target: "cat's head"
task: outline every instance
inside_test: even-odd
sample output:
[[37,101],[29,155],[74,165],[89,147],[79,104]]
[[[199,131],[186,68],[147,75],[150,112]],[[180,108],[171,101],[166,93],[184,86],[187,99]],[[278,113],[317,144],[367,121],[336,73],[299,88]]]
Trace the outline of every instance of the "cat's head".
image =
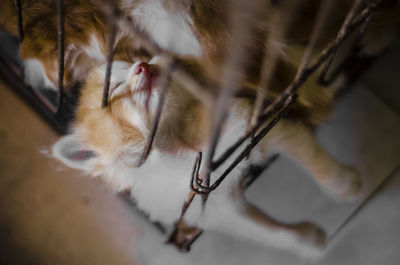
[[[95,68],[88,75],[83,86],[77,110],[72,134],[64,137],[52,147],[55,156],[69,166],[99,174],[116,165],[135,167],[142,155],[146,140],[150,135],[161,93],[160,82],[160,72],[157,59],[153,59],[149,62],[137,62],[133,64],[120,61],[114,61],[111,75],[108,107],[102,108],[101,106],[106,69],[106,65]],[[153,148],[164,152],[176,154],[191,150],[196,150],[205,142],[207,127],[207,112],[204,106],[176,82],[171,81],[168,87],[168,91]]]

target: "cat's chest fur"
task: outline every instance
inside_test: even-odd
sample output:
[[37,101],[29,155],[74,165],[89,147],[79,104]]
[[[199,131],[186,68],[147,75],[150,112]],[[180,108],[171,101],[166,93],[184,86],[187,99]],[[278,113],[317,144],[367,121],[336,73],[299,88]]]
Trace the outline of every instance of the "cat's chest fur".
[[[157,220],[167,224],[172,224],[179,216],[183,205],[190,191],[190,185],[191,175],[197,154],[195,151],[188,151],[177,155],[165,153],[154,150],[150,155],[145,164],[138,168],[128,168],[123,165],[116,165],[110,168],[111,172],[104,174],[110,178],[109,181],[114,182],[117,186],[129,188],[132,197],[140,209],[146,209],[146,212],[152,220]],[[221,208],[213,206],[213,202],[223,203],[228,200],[233,187],[236,187],[240,176],[239,172],[248,164],[244,162],[232,172],[216,190],[211,193],[210,200],[207,206],[207,210],[210,214]],[[228,120],[227,125],[219,142],[216,155],[217,157],[232,144],[243,131],[247,122],[243,119],[230,117]],[[203,213],[201,207],[201,197],[197,196],[186,214],[186,218],[188,222],[197,224],[202,223]],[[212,182],[221,175],[227,164],[232,162],[232,158],[212,174]],[[208,154],[204,153],[203,162]],[[208,146],[204,146],[205,151]],[[232,157],[235,157],[236,152]]]

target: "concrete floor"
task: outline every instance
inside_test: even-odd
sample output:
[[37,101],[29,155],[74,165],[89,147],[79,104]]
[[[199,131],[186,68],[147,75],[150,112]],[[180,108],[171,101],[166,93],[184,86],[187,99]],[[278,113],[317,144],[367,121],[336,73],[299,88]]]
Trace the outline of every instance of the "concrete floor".
[[[331,238],[325,254],[320,258],[310,262],[284,250],[266,249],[253,243],[215,233],[205,233],[195,245],[189,254],[182,254],[163,244],[165,238],[126,202],[112,193],[96,179],[90,179],[79,172],[67,168],[48,156],[48,150],[58,137],[49,126],[25,104],[1,81],[0,86],[0,191],[0,264],[152,264],[312,264],[380,264],[391,265],[400,264],[400,229],[398,225],[400,218],[400,116],[399,67],[400,53],[394,48],[372,67],[351,90],[338,101],[335,118],[317,130],[317,137],[330,153],[344,162],[356,165],[360,169],[366,185],[360,200],[345,202],[335,200],[323,193],[310,178],[307,172],[289,158],[282,156],[248,192],[247,197],[261,208],[280,219],[290,221],[305,219],[316,222],[326,230]],[[368,196],[390,175],[390,180],[366,203]]]

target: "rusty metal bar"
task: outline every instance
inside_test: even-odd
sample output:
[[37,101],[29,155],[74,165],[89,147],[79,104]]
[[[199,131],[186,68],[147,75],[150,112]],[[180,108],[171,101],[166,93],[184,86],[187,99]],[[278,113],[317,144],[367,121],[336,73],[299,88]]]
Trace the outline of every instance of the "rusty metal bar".
[[[347,67],[351,66],[351,63],[356,59],[357,61],[357,56],[356,54],[352,54],[332,70],[329,72],[331,72],[329,76],[327,77],[329,71],[332,63],[338,50],[341,48],[337,47],[333,53],[329,58],[329,59],[325,64],[323,70],[320,74],[318,78],[318,83],[322,86],[328,86],[339,76],[342,71],[346,70],[346,66]],[[375,13],[371,13],[364,22],[361,26],[360,29],[359,33],[355,42],[357,44],[362,38],[374,14]],[[367,67],[367,64],[363,64],[363,68]],[[352,75],[350,80],[351,80],[355,77],[353,76]],[[353,49],[357,49],[357,46],[356,47]]]
[[22,42],[24,37],[23,24],[22,12],[21,1],[19,0],[14,0],[15,7],[16,9],[17,20],[18,30],[20,44]]
[[[178,232],[180,228],[180,224],[184,221],[184,216],[187,210],[190,206],[194,199],[196,195],[196,192],[192,191],[190,191],[181,209],[181,213],[178,219],[175,223],[174,228],[170,234],[167,240],[168,243],[176,243],[174,239]],[[191,183],[196,179],[197,179],[199,175],[199,171],[201,167],[202,157],[202,152],[198,152],[193,168],[191,176]],[[201,235],[201,232],[193,238],[189,244],[189,248],[192,243]],[[190,186],[191,190],[192,188],[192,183]]]
[[[282,107],[289,106],[291,102],[287,103],[288,99],[293,100],[295,91],[309,78],[311,74],[315,72],[320,65],[326,61],[335,49],[343,43],[348,36],[370,16],[378,5],[381,0],[376,0],[368,6],[350,23],[347,31],[343,34],[338,34],[337,38],[331,42],[323,52],[314,60],[312,64],[304,69],[300,75],[297,75],[297,77],[273,103],[269,105],[262,115],[261,115],[257,124],[253,129],[248,131],[245,135],[241,137],[217,159],[213,164],[212,168],[215,170],[227,160],[237,149],[242,144],[252,135],[261,128],[262,124],[272,116],[272,114],[282,109]],[[200,187],[198,188],[207,189],[207,187]]]
[[229,174],[251,151],[263,138],[275,125],[281,118],[285,113],[294,101],[296,97],[295,95],[291,95],[285,102],[285,103],[275,116],[266,126],[262,128],[260,132],[256,134],[249,144],[245,148],[234,160],[228,167],[214,183],[209,187],[203,185],[199,185],[196,179],[193,183],[196,188],[191,189],[195,192],[201,194],[208,194],[212,191],[216,189]]
[[[176,63],[173,73],[172,71],[172,80],[182,84],[185,89],[201,101],[201,102],[207,106],[211,106],[211,105],[215,98],[213,94],[208,90],[201,85],[191,76],[183,69]],[[162,54],[169,54],[169,51],[164,50],[160,47],[153,41],[146,36],[143,32],[138,29],[136,24],[131,20],[121,15],[121,11],[115,10],[115,14],[119,14],[116,17],[116,21],[118,22],[120,27],[126,30],[130,33],[134,35],[138,42],[142,43],[148,52],[154,56]],[[102,2],[105,0],[96,0]]]
[[[112,1],[104,0],[95,0],[106,14],[110,16],[113,16],[115,24],[127,32],[135,36],[135,40],[143,45],[150,54],[154,56],[164,54],[169,54],[171,53],[165,50],[160,47],[137,27],[133,20],[123,15],[123,12],[114,5]],[[202,103],[209,107],[212,103],[211,103],[215,97],[210,91],[206,89],[195,80],[183,69],[176,63],[174,70],[172,74],[172,80],[181,83],[185,89],[197,98],[202,101]]]
[[360,28],[360,32],[359,37],[362,37],[365,33],[374,15],[374,13],[371,13],[367,18],[363,24],[362,24]]
[[251,131],[252,130],[249,130],[242,136],[230,147],[217,159],[213,162],[212,167],[213,172],[215,170],[225,162],[245,141],[255,133],[255,130]]
[[[201,167],[202,159],[202,152],[198,152],[198,154],[195,161],[191,176],[190,188],[196,188],[191,184],[196,180],[194,179],[198,179],[199,175],[199,171]],[[188,197],[185,202],[182,208],[180,218],[179,216],[179,221],[182,220],[186,212],[193,200],[196,194],[195,192],[191,191],[190,190]]]
[[323,1],[320,5],[318,14],[314,24],[315,24],[314,28],[311,35],[309,43],[304,54],[301,62],[297,71],[295,79],[298,79],[303,72],[309,63],[312,56],[315,50],[319,38],[323,31],[327,21],[329,17],[329,13],[335,1],[333,0],[325,0],[327,1]]
[[[355,0],[354,4],[348,13],[342,26],[340,30],[339,31],[339,35],[345,35],[356,13],[360,8],[361,6],[365,4],[366,0]],[[321,72],[318,80],[321,85],[325,85],[325,86],[330,84],[332,78],[328,79],[327,81],[326,76],[331,66],[336,54],[338,49],[335,49],[329,57]]]
[[292,25],[292,23],[296,17],[298,10],[302,5],[304,1],[300,0],[294,1],[284,1],[283,6],[276,11],[272,20],[272,27],[265,42],[264,56],[261,71],[261,75],[259,87],[257,91],[256,101],[255,101],[252,114],[250,119],[249,128],[254,127],[257,123],[260,115],[264,106],[265,100],[269,89],[270,83],[273,77],[278,61],[278,55],[276,51],[270,51],[270,50],[268,45],[273,42],[278,43],[283,43],[289,30]]
[[260,176],[263,172],[268,169],[273,162],[281,155],[277,154],[274,154],[273,156],[269,157],[266,161],[261,164],[251,165],[247,168],[243,176],[240,184],[242,189],[245,190],[251,186]]
[[[233,29],[232,35],[231,46],[228,51],[222,75],[222,82],[220,86],[219,94],[217,98],[214,102],[210,136],[209,148],[205,165],[205,167],[201,175],[203,185],[207,187],[210,183],[210,176],[212,169],[212,163],[217,146],[221,131],[227,117],[229,108],[229,103],[233,96],[235,91],[239,89],[242,80],[239,74],[243,72],[243,67],[246,51],[246,46],[252,24],[249,18],[252,15],[262,6],[262,1],[251,1],[251,3],[245,0],[241,0],[230,3],[232,7],[231,12],[231,21]],[[207,198],[205,195],[203,198],[203,205]]]
[[57,0],[57,4],[58,38],[58,99],[57,112],[59,115],[62,109],[64,94],[64,68],[65,40],[64,36],[65,32],[64,21],[64,1],[62,0]]
[[101,103],[102,108],[106,108],[108,105],[109,92],[111,77],[112,68],[114,53],[114,48],[116,36],[117,28],[115,23],[114,22],[114,17],[109,15],[108,20],[108,32],[107,39],[108,37],[107,46],[107,61],[106,72],[103,91],[102,104]]
[[165,63],[163,64],[167,65],[161,73],[160,80],[160,88],[161,90],[160,97],[153,122],[152,127],[150,134],[147,138],[144,150],[140,159],[137,166],[141,166],[145,162],[148,157],[150,153],[153,142],[158,128],[164,105],[169,83],[170,81],[170,77],[174,67],[174,63],[171,56],[169,56],[164,58]]
[[274,103],[270,104],[261,116],[260,119],[264,120],[267,117],[277,109],[284,103],[291,94],[295,93],[300,86],[309,78],[311,74],[315,72],[318,67],[327,60],[330,56],[349,36],[353,31],[365,21],[376,8],[381,0],[375,0],[362,11],[349,25],[345,34],[338,34],[337,38],[329,44],[327,48],[321,53],[319,57],[315,59],[311,65],[304,69],[297,77],[285,90],[278,99],[274,101]]
[[[256,132],[259,127],[257,125],[259,122],[262,109],[270,81],[272,78],[274,69],[276,65],[277,59],[276,55],[270,55],[272,56],[265,55],[263,63],[263,74],[257,96],[256,101],[249,128],[245,135],[238,139],[238,141],[232,146],[219,158],[212,164],[212,168],[215,169],[219,167],[243,142]],[[308,63],[316,44],[318,37],[322,30],[328,16],[328,13],[333,2],[332,0],[322,2],[316,20],[315,27],[312,34],[311,39],[297,73],[297,77],[304,69]],[[275,23],[282,23],[282,31],[275,32],[273,28],[271,34],[272,38],[266,41],[268,42],[272,40],[282,43],[285,37],[286,33],[289,29],[290,25],[295,18],[295,11],[302,6],[303,1],[297,1],[297,2],[289,4],[282,9],[290,13],[292,18],[280,22],[280,13],[278,13],[274,19]]]

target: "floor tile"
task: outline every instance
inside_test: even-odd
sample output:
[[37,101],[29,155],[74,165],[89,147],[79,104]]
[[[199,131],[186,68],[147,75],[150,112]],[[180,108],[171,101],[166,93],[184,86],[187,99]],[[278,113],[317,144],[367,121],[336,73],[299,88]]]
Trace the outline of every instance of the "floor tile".
[[315,265],[332,265],[336,264],[347,265],[374,265],[378,264],[393,265],[400,264],[400,254],[399,250],[400,244],[400,229],[399,225],[400,215],[400,192],[400,167],[398,167],[390,180],[376,196],[372,198],[348,224],[337,235],[330,243],[325,256],[310,264]]

